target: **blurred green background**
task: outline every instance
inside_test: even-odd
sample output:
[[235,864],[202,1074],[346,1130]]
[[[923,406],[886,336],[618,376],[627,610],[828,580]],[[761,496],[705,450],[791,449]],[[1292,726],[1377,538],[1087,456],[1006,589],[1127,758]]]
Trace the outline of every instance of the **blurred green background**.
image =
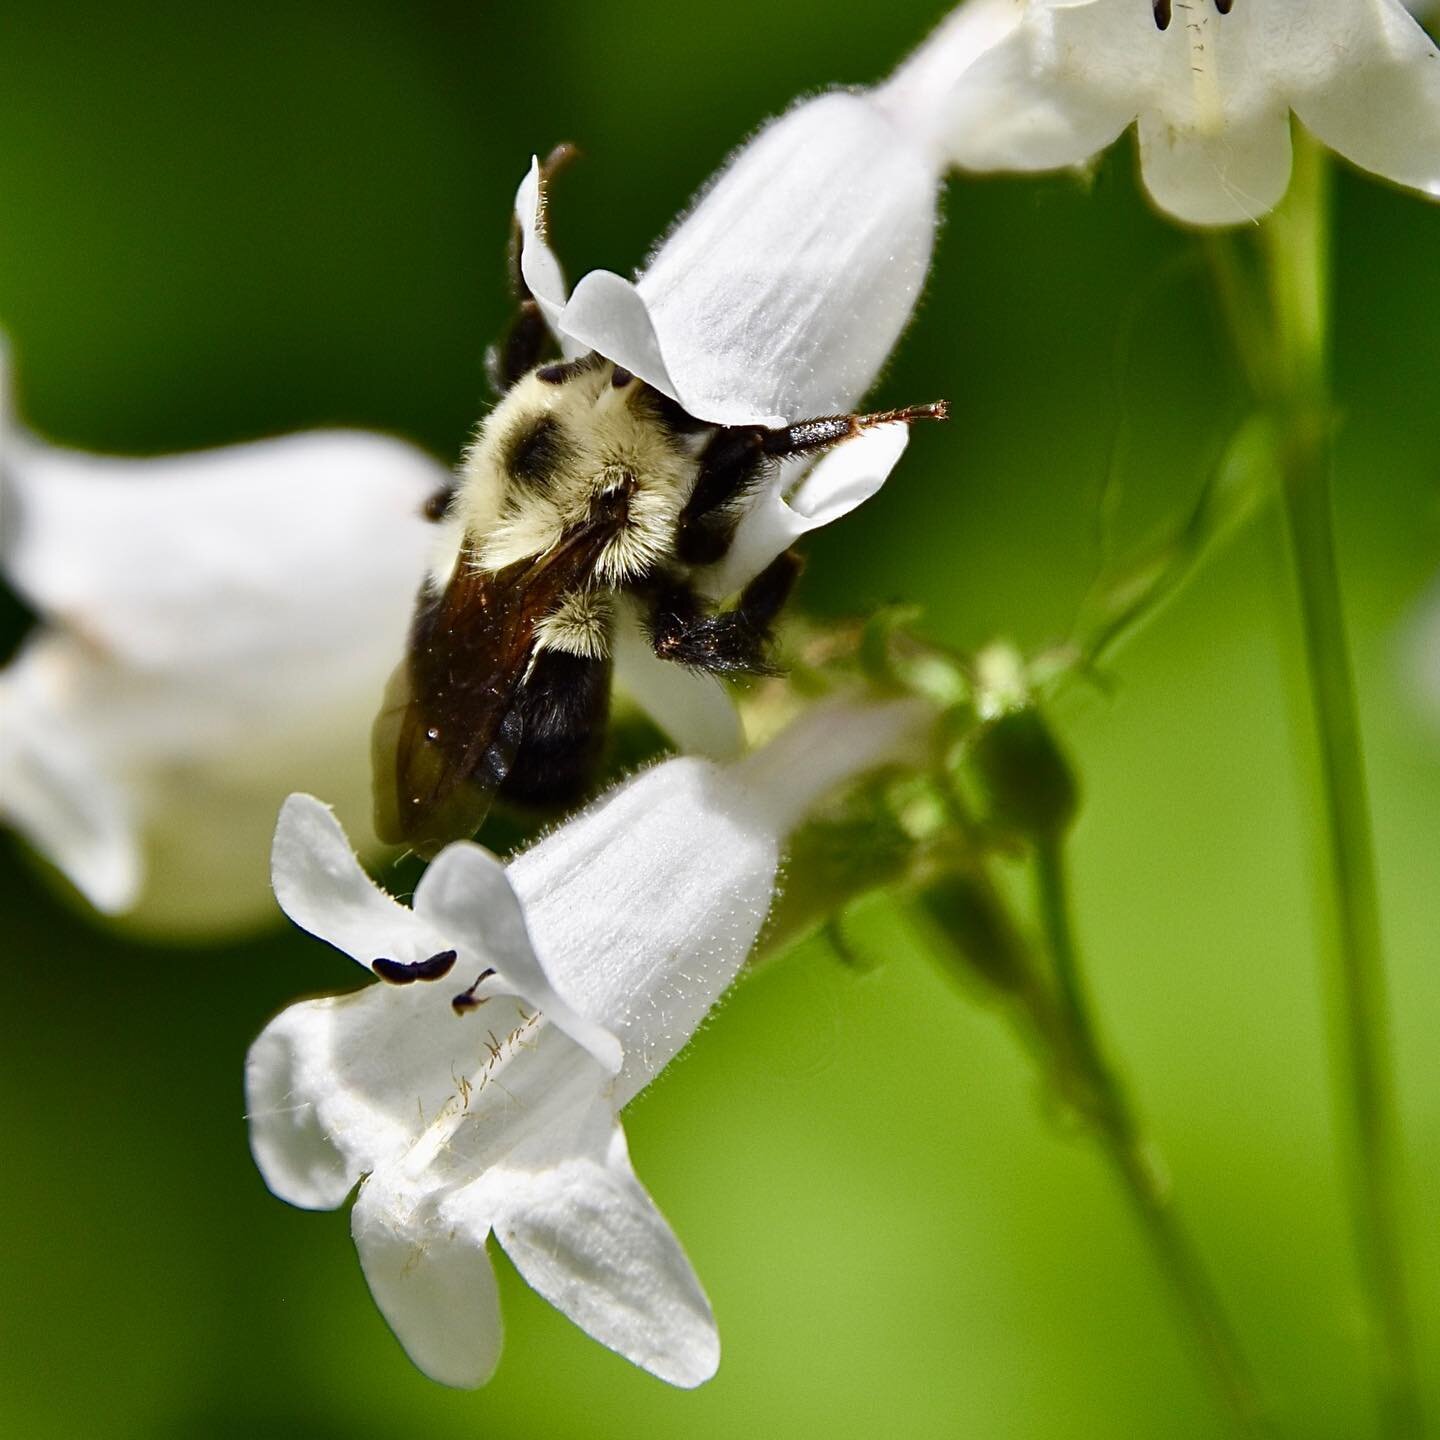
[[[719,1378],[693,1395],[670,1390],[591,1343],[500,1267],[509,1339],[497,1379],[481,1393],[445,1392],[411,1369],[368,1300],[342,1214],[304,1215],[270,1198],[248,1160],[240,1085],[243,1052],[268,1015],[299,994],[352,984],[350,962],[285,929],[209,952],[154,950],[107,935],[51,897],[7,838],[0,1240],[0,1431],[18,1437],[702,1436],[1207,1437],[1224,1433],[1108,1173],[1044,1113],[1031,1068],[1003,1024],[945,982],[895,915],[872,910],[851,936],[875,966],[856,974],[819,943],[741,987],[627,1121],[637,1169],[672,1221],[713,1298],[726,1349]],[[571,272],[632,266],[731,146],[801,91],[879,78],[943,12],[939,4],[524,5],[312,0],[306,5],[13,2],[0,14],[0,318],[16,342],[21,411],[43,434],[93,449],[145,454],[336,422],[395,431],[453,459],[482,403],[481,351],[507,314],[500,257],[512,193],[531,152],[570,138],[586,150],[556,202],[555,237]],[[1289,575],[1276,524],[1262,516],[1117,660],[1114,696],[1075,692],[1058,718],[1086,787],[1075,857],[1079,923],[1103,1013],[1267,1390],[1291,1436],[1368,1434],[1355,1280],[1337,1174],[1317,974],[1313,821]],[[876,400],[952,399],[949,431],[924,433],[881,498],[813,543],[802,601],[822,614],[915,598],[938,636],[968,645],[1002,634],[1031,645],[1064,632],[1097,567],[1095,501],[1108,475],[1122,485],[1122,538],[1181,512],[1242,411],[1242,392],[1208,301],[1198,242],[1155,218],[1137,196],[1128,143],[1085,185],[1072,179],[956,181],[928,300]],[[1407,1151],[1407,1233],[1430,1412],[1440,1413],[1440,720],[1425,714],[1405,667],[1404,624],[1440,567],[1440,210],[1351,173],[1337,184],[1337,389],[1344,416],[1338,484],[1344,567],[1369,746]]]

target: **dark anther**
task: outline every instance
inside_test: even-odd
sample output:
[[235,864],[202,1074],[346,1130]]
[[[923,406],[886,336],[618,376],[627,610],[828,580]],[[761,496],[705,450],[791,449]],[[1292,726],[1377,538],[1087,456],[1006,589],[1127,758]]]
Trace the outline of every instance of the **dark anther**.
[[612,384],[616,389],[626,387],[634,378],[632,372],[617,365],[612,373]]
[[1233,0],[1215,0],[1216,8],[1221,15],[1226,15],[1230,13],[1233,5]]
[[475,993],[484,982],[496,973],[493,968],[486,968],[477,978],[473,985],[453,998],[451,1002],[452,1008],[457,1016],[462,1016],[484,1004],[489,997],[480,997]]
[[1153,7],[1154,17],[1157,28],[1163,31],[1167,29],[1171,21],[1171,0],[1153,0]]
[[450,972],[456,962],[457,952],[452,949],[438,953],[424,960],[407,964],[383,957],[373,961],[371,967],[377,976],[388,983],[396,985],[405,985],[420,981],[433,981],[442,978]]
[[426,519],[436,523],[445,517],[453,491],[447,487],[435,491],[426,501],[422,509],[422,513]]

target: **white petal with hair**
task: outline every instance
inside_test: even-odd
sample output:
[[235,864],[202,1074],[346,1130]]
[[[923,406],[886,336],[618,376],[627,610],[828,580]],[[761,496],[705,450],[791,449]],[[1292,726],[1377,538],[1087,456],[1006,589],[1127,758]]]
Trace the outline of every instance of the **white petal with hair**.
[[926,713],[910,701],[860,707],[839,701],[816,707],[764,749],[727,767],[690,757],[659,764],[597,802],[505,867],[470,842],[448,846],[427,871],[407,909],[366,877],[331,811],[311,796],[293,795],[282,810],[273,852],[275,894],[293,921],[370,968],[380,958],[407,966],[455,953],[442,978],[383,984],[290,1006],[264,1029],[247,1057],[246,1086],[252,1153],[273,1193],[303,1208],[334,1208],[361,1181],[351,1225],[360,1259],[377,1304],[413,1361],[437,1381],[472,1386],[487,1380],[500,1356],[500,1317],[485,1243],[492,1233],[530,1285],[594,1338],[673,1385],[696,1386],[716,1371],[720,1344],[709,1304],[677,1240],[633,1172],[617,1112],[674,1057],[739,971],[769,910],[783,836],[818,798],[846,778],[914,753]]
[[1356,165],[1432,197],[1440,197],[1440,64],[1435,45],[1399,0],[1038,0],[970,0],[936,31],[881,91],[882,100],[961,169],[1033,171],[1084,164],[1136,122],[1144,184],[1157,205],[1183,221],[1209,226],[1255,221],[1277,204],[1289,183],[1291,112],[1322,142]]
[[[668,395],[698,419],[720,425],[778,425],[854,410],[880,374],[914,309],[931,263],[941,179],[949,161],[911,114],[874,91],[832,91],[802,102],[764,127],[736,152],[653,253],[635,281],[602,269],[582,276],[566,299],[559,264],[548,246],[538,166],[533,163],[515,198],[524,273],[566,354],[593,349]],[[706,588],[718,596],[735,592],[799,535],[840,516],[880,488],[904,446],[903,437],[861,435],[831,451],[796,504],[806,464],[780,466],[750,499],[736,553],[706,578]],[[619,675],[645,698],[646,674]]]

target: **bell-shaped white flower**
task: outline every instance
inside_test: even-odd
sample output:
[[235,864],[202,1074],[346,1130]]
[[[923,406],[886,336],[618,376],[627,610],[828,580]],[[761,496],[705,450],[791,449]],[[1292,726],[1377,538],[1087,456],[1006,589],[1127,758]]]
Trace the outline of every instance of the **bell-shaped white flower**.
[[[1256,220],[1278,203],[1290,180],[1290,112],[1323,144],[1365,169],[1434,197],[1440,195],[1440,63],[1435,46],[1399,0],[977,0],[957,11],[894,77],[881,96],[918,131],[928,126],[934,145],[965,169],[1033,171],[1082,164],[1136,122],[1144,184],[1159,207],[1192,224],[1222,225]],[[983,53],[976,57],[976,10],[986,20]]]
[[138,460],[97,456],[51,446],[7,423],[0,439],[3,573],[43,619],[0,678],[0,819],[16,827],[102,913],[131,912],[141,925],[181,933],[252,924],[271,908],[264,856],[278,806],[291,790],[308,786],[332,793],[358,835],[369,836],[368,732],[387,673],[401,649],[434,534],[421,514],[426,500],[449,479],[443,466],[399,440],[356,432],[314,432],[199,453]]
[[457,1387],[483,1384],[499,1359],[501,1323],[486,1243],[492,1232],[529,1284],[596,1339],[670,1383],[693,1387],[717,1368],[719,1339],[707,1300],[673,1233],[633,1173],[617,1113],[682,1047],[743,964],[770,906],[782,837],[821,794],[849,776],[913,753],[927,717],[913,701],[865,706],[834,702],[817,707],[762,750],[728,767],[687,756],[643,772],[504,866],[470,842],[448,846],[424,874],[408,909],[377,888],[360,867],[331,811],[309,796],[292,796],[282,812],[273,852],[275,894],[293,921],[383,976],[363,990],[290,1006],[260,1034],[246,1064],[252,1151],[271,1190],[299,1207],[333,1208],[362,1180],[351,1220],[355,1244],[375,1301],[414,1362],[431,1377]]
[[[697,203],[660,244],[634,283],[606,270],[587,273],[568,294],[559,263],[545,240],[546,199],[535,162],[516,194],[523,274],[567,355],[596,350],[671,397],[697,418],[725,425],[778,425],[854,409],[878,376],[910,318],[930,266],[941,180],[949,162],[930,145],[926,126],[867,91],[844,91],[808,99],[760,130],[704,189]],[[813,464],[787,462],[754,498],[731,557],[708,581],[713,593],[728,594],[802,534],[847,513],[879,488],[905,448],[907,428],[893,423],[867,430]]]

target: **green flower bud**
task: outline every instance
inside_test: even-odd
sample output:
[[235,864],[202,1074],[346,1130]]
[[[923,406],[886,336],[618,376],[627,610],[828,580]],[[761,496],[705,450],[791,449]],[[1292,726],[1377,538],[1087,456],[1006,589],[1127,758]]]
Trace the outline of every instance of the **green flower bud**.
[[1008,993],[1019,988],[1024,978],[1024,941],[1014,930],[1008,914],[998,900],[992,887],[979,877],[963,874],[952,875],[926,889],[919,899],[924,910],[943,931],[981,981]]
[[971,746],[970,759],[983,794],[990,822],[998,827],[1036,840],[1058,838],[1070,826],[1078,808],[1079,795],[1076,779],[1068,761],[1041,713],[1032,704],[1001,713],[982,727]]

